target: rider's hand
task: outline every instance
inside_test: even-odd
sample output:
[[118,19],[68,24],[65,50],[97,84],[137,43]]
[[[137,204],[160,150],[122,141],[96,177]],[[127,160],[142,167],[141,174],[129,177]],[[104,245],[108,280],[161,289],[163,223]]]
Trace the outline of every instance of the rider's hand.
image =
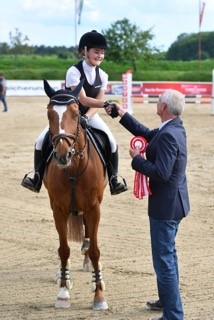
[[87,116],[88,115],[83,115],[82,117],[81,115],[80,122],[80,123],[85,130],[88,126],[88,120],[89,120]]
[[103,106],[105,109],[108,115],[109,115],[113,118],[119,117],[117,116],[119,115],[116,104],[112,103],[109,103],[107,100],[103,105]]

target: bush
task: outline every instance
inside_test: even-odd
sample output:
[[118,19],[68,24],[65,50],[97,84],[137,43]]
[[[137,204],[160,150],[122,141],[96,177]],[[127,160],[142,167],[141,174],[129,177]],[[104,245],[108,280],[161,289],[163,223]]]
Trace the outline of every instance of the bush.
[[[43,55],[0,55],[0,72],[4,73],[7,79],[28,80],[39,80],[45,78],[51,80],[61,80],[65,78],[67,69],[78,61],[71,55],[66,57],[63,52],[63,54],[42,56]],[[201,67],[200,69],[198,61],[158,61],[158,60],[147,62],[143,60],[137,62],[137,71],[133,73],[133,81],[191,81],[212,82],[212,72],[214,64],[214,60],[208,59],[201,61]],[[131,68],[129,64],[117,64],[111,61],[106,61],[104,60],[101,66],[102,69],[109,74],[109,81],[121,81],[122,74]]]

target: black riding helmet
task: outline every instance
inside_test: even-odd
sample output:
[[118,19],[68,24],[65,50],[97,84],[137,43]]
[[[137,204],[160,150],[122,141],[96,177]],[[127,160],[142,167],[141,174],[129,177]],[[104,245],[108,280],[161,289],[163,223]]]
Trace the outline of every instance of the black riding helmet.
[[97,48],[108,49],[107,41],[106,40],[104,36],[96,31],[97,30],[93,30],[90,32],[88,32],[83,35],[80,40],[78,50],[80,53],[85,46],[91,48]]

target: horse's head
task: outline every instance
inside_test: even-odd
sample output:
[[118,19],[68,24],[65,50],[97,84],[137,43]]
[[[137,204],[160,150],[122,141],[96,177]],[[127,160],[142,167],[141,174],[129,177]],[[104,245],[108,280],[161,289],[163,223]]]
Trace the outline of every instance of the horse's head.
[[84,81],[81,81],[79,85],[73,91],[68,89],[65,90],[61,89],[56,91],[50,86],[46,80],[44,80],[44,88],[47,95],[50,99],[48,106],[47,111],[49,121],[49,125],[54,151],[54,156],[57,161],[57,165],[62,168],[69,167],[67,166],[71,165],[73,155],[78,153],[77,147],[77,143],[79,138],[80,126],[80,114],[78,104],[78,94],[82,87]]

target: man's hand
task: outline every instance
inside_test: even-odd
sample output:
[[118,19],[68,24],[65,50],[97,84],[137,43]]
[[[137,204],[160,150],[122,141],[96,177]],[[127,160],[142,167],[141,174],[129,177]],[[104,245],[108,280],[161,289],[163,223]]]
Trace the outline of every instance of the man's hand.
[[103,105],[103,106],[105,109],[106,113],[112,117],[112,118],[116,118],[118,116],[122,117],[125,113],[125,110],[116,102],[110,102],[106,101]]
[[119,115],[116,105],[113,103],[111,103],[107,101],[105,103],[104,101],[103,108],[105,108],[107,114],[111,116],[113,118],[119,117],[117,116]]
[[139,148],[135,148],[137,149],[131,149],[130,148],[129,153],[132,158],[132,160],[135,156],[140,155],[140,151]]

